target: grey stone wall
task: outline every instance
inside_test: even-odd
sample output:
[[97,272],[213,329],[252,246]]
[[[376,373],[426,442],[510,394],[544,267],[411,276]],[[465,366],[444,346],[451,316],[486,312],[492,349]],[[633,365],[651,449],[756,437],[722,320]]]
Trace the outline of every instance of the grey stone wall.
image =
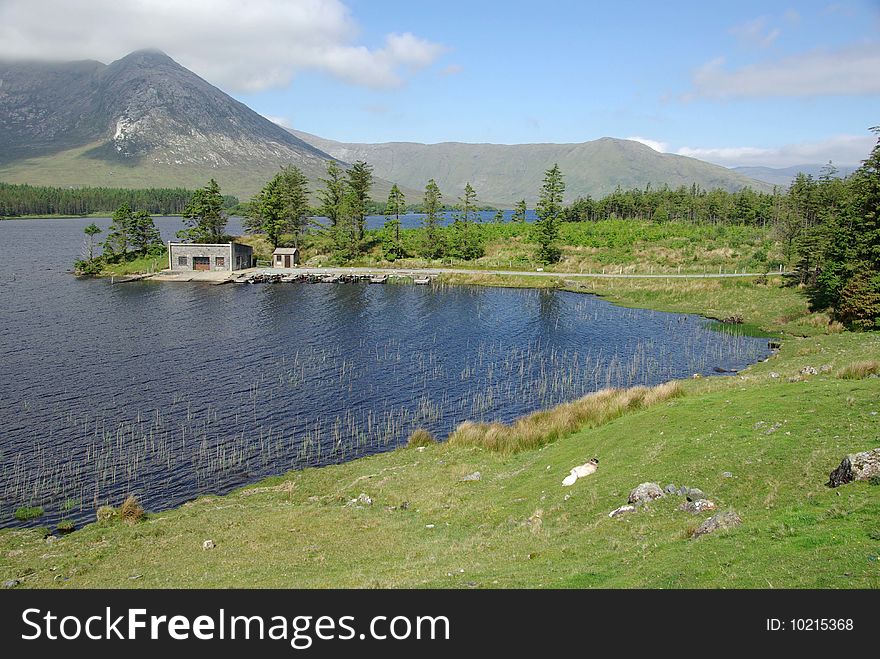
[[[171,243],[169,249],[170,265],[172,270],[178,271],[183,270],[194,270],[194,257],[210,257],[210,270],[232,270],[231,250],[230,245],[183,244]],[[217,261],[222,258],[222,265]]]

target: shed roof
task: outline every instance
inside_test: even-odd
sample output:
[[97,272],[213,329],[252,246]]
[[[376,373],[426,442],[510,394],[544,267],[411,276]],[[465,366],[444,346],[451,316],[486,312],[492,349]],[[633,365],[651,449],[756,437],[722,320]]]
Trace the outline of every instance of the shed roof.
[[292,255],[298,253],[298,248],[277,248],[273,251],[273,255]]

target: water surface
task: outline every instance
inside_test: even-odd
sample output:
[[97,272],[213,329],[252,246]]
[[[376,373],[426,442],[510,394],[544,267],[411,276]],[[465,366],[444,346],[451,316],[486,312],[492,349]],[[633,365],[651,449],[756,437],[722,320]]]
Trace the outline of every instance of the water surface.
[[[595,297],[564,292],[472,287],[345,284],[208,285],[143,282],[111,285],[107,280],[79,280],[67,272],[82,248],[82,230],[92,219],[0,221],[0,238],[8,257],[0,276],[0,525],[11,525],[18,505],[42,505],[48,514],[32,524],[92,519],[97,506],[135,492],[150,511],[170,507],[206,492],[221,492],[293,468],[341,461],[398,446],[418,426],[443,437],[463,419],[506,420],[606,387],[653,384],[715,369],[739,369],[767,355],[766,340],[711,331],[701,317],[622,308]],[[181,226],[176,217],[156,221],[166,240]]]

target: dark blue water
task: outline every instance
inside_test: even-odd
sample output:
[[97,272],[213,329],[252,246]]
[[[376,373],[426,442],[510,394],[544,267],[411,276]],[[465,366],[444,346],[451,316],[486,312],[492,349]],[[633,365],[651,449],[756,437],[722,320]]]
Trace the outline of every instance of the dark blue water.
[[[82,248],[82,229],[91,219],[0,221],[0,242],[7,257],[0,275],[0,525],[14,525],[13,511],[21,505],[43,505],[47,514],[33,524],[92,519],[98,504],[119,502],[132,491],[152,510],[171,507],[204,492],[220,492],[293,468],[341,461],[399,446],[415,428],[426,427],[442,438],[463,419],[506,420],[606,387],[656,383],[718,368],[738,369],[766,355],[766,341],[708,330],[700,317],[620,308],[594,297],[562,292],[472,287],[340,284],[285,284],[248,286],[145,282],[121,284],[73,278],[67,270]],[[156,221],[167,239],[180,227],[180,219],[164,218]]]

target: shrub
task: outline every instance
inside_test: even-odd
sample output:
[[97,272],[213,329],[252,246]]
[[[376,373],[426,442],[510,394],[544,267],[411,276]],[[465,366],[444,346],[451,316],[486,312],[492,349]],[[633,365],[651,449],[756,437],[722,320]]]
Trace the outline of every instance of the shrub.
[[44,509],[39,506],[29,507],[28,505],[17,508],[14,514],[15,519],[22,521],[26,521],[39,518],[44,514]]
[[96,519],[99,524],[106,524],[116,519],[118,514],[116,509],[114,507],[107,505],[99,507],[96,512]]
[[129,524],[135,524],[141,521],[145,518],[145,512],[138,500],[134,495],[129,495],[122,505],[119,510],[119,517],[125,522]]
[[407,440],[407,447],[422,447],[434,445],[437,441],[430,431],[422,428],[414,430]]
[[840,299],[837,309],[837,315],[843,323],[856,329],[868,330],[874,328],[880,317],[880,276],[864,270],[855,274],[840,292]]

